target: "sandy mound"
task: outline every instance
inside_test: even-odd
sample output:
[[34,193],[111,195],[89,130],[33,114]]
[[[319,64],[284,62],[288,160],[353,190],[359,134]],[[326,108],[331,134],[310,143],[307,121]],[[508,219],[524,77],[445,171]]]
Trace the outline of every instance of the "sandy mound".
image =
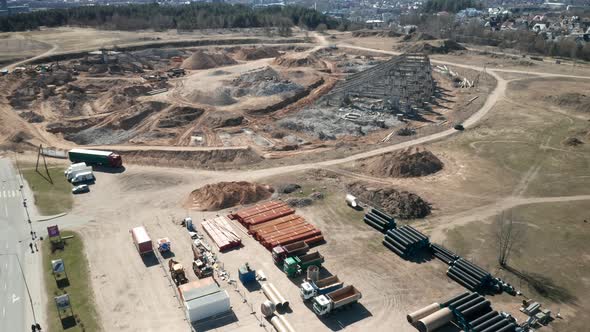
[[305,57],[301,57],[292,55],[285,55],[277,57],[273,62],[274,64],[289,68],[296,67],[311,67],[315,68],[322,69],[326,68],[326,64],[316,55],[311,54]]
[[275,48],[269,47],[252,47],[250,48],[240,48],[235,54],[234,58],[238,60],[256,60],[266,58],[273,58],[281,55]]
[[358,197],[362,202],[367,203],[379,208],[395,217],[402,219],[410,219],[423,218],[430,214],[431,210],[430,204],[417,195],[406,191],[399,191],[393,188],[387,187],[372,187],[360,182],[349,184],[347,188],[350,193]]
[[192,70],[205,69],[213,68],[223,66],[237,64],[236,61],[225,54],[221,53],[213,53],[198,51],[183,61],[181,68]]
[[235,206],[239,204],[241,205],[254,203],[269,198],[274,191],[273,188],[267,185],[261,185],[242,181],[240,182],[221,182],[214,184],[206,185],[192,192],[189,197],[188,204],[189,208],[201,210],[214,211]]
[[567,146],[571,146],[574,147],[585,143],[579,139],[575,137],[569,137],[562,143]]
[[581,112],[590,112],[590,96],[579,93],[566,93],[558,95],[544,97],[545,100],[554,104],[558,106],[570,108],[570,109]]
[[451,40],[444,40],[437,42],[426,42],[416,43],[411,45],[403,46],[399,49],[405,52],[412,53],[439,54],[446,54],[455,51],[465,50],[466,48],[458,43]]
[[437,39],[433,36],[426,33],[418,32],[414,32],[403,36],[402,41],[408,42],[412,42],[428,40],[433,40]]
[[389,153],[376,157],[365,160],[361,165],[361,168],[371,175],[383,177],[416,177],[423,176],[435,173],[443,169],[444,164],[433,154],[429,151],[416,149],[414,152],[411,148],[406,150]]

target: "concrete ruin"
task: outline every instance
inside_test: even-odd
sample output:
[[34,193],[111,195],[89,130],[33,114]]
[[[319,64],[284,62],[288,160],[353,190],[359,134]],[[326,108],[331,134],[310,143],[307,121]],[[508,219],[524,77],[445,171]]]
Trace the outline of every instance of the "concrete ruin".
[[[367,70],[351,75],[344,81],[336,86],[324,99],[331,105],[347,105],[351,99],[356,97],[374,99],[382,101],[381,111],[396,113],[400,112],[407,113],[417,108],[422,108],[424,103],[432,100],[435,88],[430,61],[428,56],[424,54],[406,53],[391,59]],[[372,106],[371,110],[379,110]]]

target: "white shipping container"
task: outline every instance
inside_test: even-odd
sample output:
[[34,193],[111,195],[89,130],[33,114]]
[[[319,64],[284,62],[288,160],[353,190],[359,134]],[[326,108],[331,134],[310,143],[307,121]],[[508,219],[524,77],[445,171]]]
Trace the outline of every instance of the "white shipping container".
[[219,290],[221,291],[205,296],[201,297],[185,302],[186,316],[190,322],[194,322],[227,312],[231,309],[229,296],[226,290]]

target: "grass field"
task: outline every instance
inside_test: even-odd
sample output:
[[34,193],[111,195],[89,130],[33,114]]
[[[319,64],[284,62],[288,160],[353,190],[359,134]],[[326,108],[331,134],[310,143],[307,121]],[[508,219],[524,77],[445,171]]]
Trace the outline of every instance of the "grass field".
[[[67,328],[67,331],[100,331],[98,315],[95,309],[92,290],[90,284],[88,262],[85,256],[84,246],[80,235],[74,232],[68,231],[62,231],[61,236],[73,235],[73,238],[66,240],[66,244],[64,249],[51,253],[51,244],[49,240],[44,241],[42,250],[43,256],[44,276],[48,300],[47,309],[47,314],[49,327],[48,331],[61,331],[72,324],[72,320],[62,323],[58,315],[54,300],[55,296],[64,294],[66,293],[70,295],[70,300],[75,316],[75,326]],[[54,278],[51,267],[51,260],[60,258],[63,259],[68,278],[68,282],[59,281],[63,288],[58,288],[58,283]]]
[[63,173],[64,169],[59,167],[51,167],[49,170],[51,181],[49,181],[47,174],[42,171],[36,172],[34,168],[27,168],[22,170],[23,175],[28,183],[34,194],[34,200],[39,212],[43,215],[53,215],[69,211],[73,203],[73,199],[71,191],[72,187],[70,183],[66,180]]

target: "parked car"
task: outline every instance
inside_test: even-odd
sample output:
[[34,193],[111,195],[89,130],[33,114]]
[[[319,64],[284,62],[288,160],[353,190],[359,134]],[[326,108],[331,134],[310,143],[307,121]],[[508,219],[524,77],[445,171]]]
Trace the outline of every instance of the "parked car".
[[454,129],[457,130],[462,131],[464,130],[464,126],[460,124],[458,124],[454,126]]
[[87,184],[84,184],[76,186],[72,189],[72,193],[75,194],[89,192],[89,186]]

